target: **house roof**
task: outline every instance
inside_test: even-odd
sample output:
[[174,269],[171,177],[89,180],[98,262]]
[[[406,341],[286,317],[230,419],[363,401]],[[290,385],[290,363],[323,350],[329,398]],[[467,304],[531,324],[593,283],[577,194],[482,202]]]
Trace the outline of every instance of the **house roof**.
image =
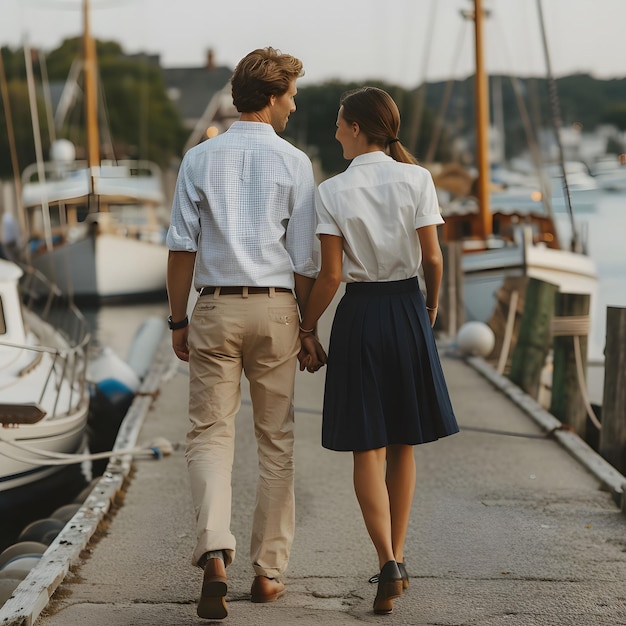
[[191,125],[203,116],[207,106],[213,97],[229,83],[233,69],[224,66],[211,68],[203,67],[179,68],[162,68],[164,78],[170,97],[178,109],[184,121]]

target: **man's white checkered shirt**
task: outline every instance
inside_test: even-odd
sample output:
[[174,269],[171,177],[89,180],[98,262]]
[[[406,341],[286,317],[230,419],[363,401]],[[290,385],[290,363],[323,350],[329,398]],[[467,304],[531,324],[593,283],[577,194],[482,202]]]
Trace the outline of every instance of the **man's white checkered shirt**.
[[315,235],[315,187],[311,163],[306,155],[278,136],[269,124],[238,121],[228,131],[189,150],[183,159],[178,176],[167,238],[169,250],[196,252],[195,289],[207,286],[266,286],[294,288],[293,272],[312,277],[318,274],[313,251]]

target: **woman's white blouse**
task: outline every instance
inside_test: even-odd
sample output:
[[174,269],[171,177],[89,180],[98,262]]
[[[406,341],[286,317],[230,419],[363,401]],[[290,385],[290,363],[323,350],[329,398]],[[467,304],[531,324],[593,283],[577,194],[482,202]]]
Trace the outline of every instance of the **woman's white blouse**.
[[416,229],[443,223],[433,181],[429,171],[416,165],[397,162],[381,151],[359,155],[353,160],[346,171],[323,182],[317,190],[317,235],[333,235],[344,237],[344,252],[342,278],[343,282],[377,282],[401,280],[416,276],[422,259],[422,254]]

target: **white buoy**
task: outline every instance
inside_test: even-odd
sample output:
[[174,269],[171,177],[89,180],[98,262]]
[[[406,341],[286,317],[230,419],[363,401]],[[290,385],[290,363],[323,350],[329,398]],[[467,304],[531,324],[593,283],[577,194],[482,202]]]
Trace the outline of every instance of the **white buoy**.
[[495,335],[489,326],[483,322],[475,321],[471,321],[464,324],[459,330],[457,334],[457,345],[460,351],[466,355],[486,357],[492,352],[495,344]]
[[141,381],[132,367],[120,357],[109,347],[105,346],[97,357],[91,360],[88,365],[87,374],[90,381],[97,384],[101,387],[106,388],[112,384],[117,389],[123,389],[133,394],[138,390]]
[[135,373],[140,380],[144,379],[152,367],[156,352],[163,340],[166,330],[165,321],[159,317],[153,316],[148,318],[144,321],[136,332],[128,351],[126,362]]
[[76,158],[76,153],[74,145],[72,142],[66,139],[57,139],[50,145],[50,157],[53,162],[58,163],[72,163]]

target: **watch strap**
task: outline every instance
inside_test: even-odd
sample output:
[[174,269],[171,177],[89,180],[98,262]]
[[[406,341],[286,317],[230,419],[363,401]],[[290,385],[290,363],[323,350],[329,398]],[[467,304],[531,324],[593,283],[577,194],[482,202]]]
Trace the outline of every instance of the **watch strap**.
[[167,320],[168,326],[170,330],[178,330],[184,328],[188,325],[189,321],[187,315],[183,320],[176,322],[174,322],[171,315],[170,315]]

